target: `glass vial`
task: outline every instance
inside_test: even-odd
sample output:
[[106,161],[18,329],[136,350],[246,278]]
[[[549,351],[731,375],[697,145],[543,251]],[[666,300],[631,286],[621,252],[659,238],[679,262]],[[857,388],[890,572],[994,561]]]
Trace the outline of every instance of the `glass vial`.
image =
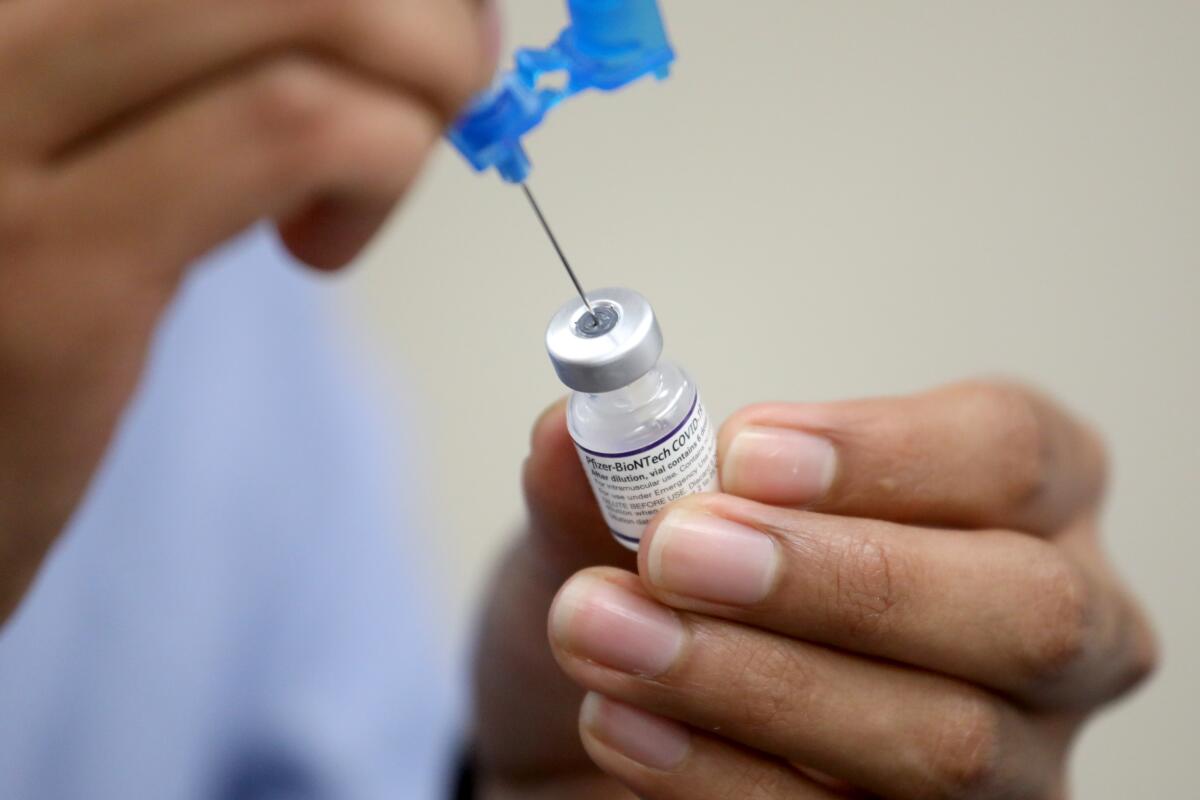
[[626,548],[637,551],[645,526],[667,503],[693,493],[715,491],[718,487],[715,432],[692,380],[681,368],[661,358],[664,341],[651,305],[638,293],[621,287],[588,292],[594,317],[577,297],[562,307],[553,318],[545,335],[550,358],[561,381],[573,391],[568,408],[568,427],[604,517],[614,537]]

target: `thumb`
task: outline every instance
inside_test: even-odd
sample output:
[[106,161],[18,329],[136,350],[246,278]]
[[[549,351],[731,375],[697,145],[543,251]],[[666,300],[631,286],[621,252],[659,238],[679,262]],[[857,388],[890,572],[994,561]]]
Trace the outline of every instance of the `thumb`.
[[[579,704],[584,693],[562,673],[550,650],[546,633],[547,617],[553,598],[565,580],[580,569],[597,564],[615,564],[633,570],[636,558],[613,540],[601,515],[566,427],[565,402],[560,401],[541,415],[533,429],[530,454],[524,465],[523,482],[528,514],[527,532],[515,543],[495,577],[484,612],[475,671],[476,732],[481,768],[485,775],[529,780],[540,775],[578,776],[598,774],[581,747],[577,732]],[[581,796],[566,790],[556,796]]]
[[636,555],[617,544],[608,530],[581,464],[566,424],[566,402],[564,398],[548,408],[535,423],[531,439],[531,452],[524,465],[523,478],[524,494],[529,516],[530,545],[550,569],[563,579],[582,568],[595,565],[610,565],[636,572]]

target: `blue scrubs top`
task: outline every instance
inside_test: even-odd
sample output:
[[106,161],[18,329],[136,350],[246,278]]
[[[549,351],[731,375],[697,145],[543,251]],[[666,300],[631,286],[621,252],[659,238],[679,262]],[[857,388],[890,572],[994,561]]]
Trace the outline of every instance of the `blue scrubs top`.
[[269,233],[259,230],[222,249],[195,271],[157,337],[147,376],[86,499],[17,615],[0,632],[0,798],[7,800],[164,800],[192,798],[373,798],[397,800],[443,797],[455,727],[450,672],[435,631],[437,599],[423,584],[422,535],[405,516],[413,508],[381,414],[340,343],[327,287],[292,265]]

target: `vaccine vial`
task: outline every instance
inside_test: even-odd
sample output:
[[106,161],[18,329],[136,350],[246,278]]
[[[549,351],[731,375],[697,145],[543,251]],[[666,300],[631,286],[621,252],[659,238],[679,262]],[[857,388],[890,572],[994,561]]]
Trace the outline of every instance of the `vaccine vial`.
[[545,335],[550,358],[561,381],[573,391],[568,404],[567,425],[601,510],[613,536],[628,549],[637,551],[646,525],[668,503],[690,494],[718,489],[715,431],[690,377],[676,365],[661,358],[664,340],[652,307],[642,295],[621,287],[588,292],[591,313],[578,297],[562,307],[553,318]]

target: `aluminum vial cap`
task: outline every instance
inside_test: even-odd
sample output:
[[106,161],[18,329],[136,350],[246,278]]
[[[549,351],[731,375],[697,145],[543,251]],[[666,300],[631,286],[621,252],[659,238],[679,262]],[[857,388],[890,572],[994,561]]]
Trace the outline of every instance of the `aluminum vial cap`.
[[595,312],[594,318],[579,298],[574,298],[559,309],[549,324],[546,335],[547,350],[557,375],[564,384],[575,391],[591,394],[610,392],[628,386],[651,370],[658,362],[663,350],[663,338],[652,307],[642,295],[626,288],[607,288],[586,293],[588,300]]

